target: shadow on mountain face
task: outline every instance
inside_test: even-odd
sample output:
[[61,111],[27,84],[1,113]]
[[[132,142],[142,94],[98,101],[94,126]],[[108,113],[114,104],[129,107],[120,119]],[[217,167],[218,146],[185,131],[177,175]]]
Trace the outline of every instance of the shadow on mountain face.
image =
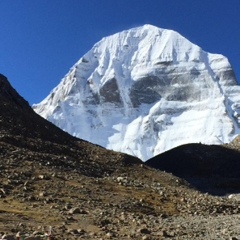
[[193,187],[202,192],[207,192],[213,195],[226,195],[232,193],[240,193],[240,152],[223,146],[195,144],[187,144],[173,149],[163,153],[147,161],[146,164],[157,169],[171,173],[188,181]]

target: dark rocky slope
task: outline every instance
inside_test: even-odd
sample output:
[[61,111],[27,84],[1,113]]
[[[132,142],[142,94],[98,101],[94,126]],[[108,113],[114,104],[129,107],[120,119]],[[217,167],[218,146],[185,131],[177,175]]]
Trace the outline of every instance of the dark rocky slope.
[[[0,141],[18,148],[33,152],[31,159],[34,160],[35,155],[42,154],[41,164],[47,164],[65,166],[76,169],[82,173],[88,175],[102,176],[105,172],[112,171],[120,165],[126,163],[140,163],[141,161],[131,156],[110,151],[82,140],[73,137],[58,128],[35,113],[29,105],[11,86],[6,77],[0,75]],[[3,153],[5,148],[2,144],[2,151]],[[103,164],[105,165],[103,170]]]
[[173,149],[155,157],[147,161],[146,164],[157,169],[168,172],[185,179],[200,190],[206,192],[213,194],[219,194],[223,195],[235,192],[240,193],[240,153],[235,143],[235,148],[231,147],[233,144],[223,146],[196,144],[187,144]]

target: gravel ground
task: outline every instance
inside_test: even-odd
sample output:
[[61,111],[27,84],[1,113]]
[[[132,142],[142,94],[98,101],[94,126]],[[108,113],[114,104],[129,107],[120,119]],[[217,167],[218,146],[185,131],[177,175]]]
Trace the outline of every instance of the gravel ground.
[[168,231],[162,233],[160,230],[160,235],[164,235],[164,238],[178,239],[185,240],[193,239],[197,240],[208,239],[215,240],[236,239],[234,240],[240,239],[240,214],[230,215],[206,216],[200,216],[174,217],[163,220],[162,225],[163,229],[168,229]]

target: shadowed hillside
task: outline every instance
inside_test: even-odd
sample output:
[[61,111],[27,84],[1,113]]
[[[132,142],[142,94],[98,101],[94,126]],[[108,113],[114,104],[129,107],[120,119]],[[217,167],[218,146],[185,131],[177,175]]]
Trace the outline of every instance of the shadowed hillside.
[[164,171],[173,173],[175,175],[185,179],[198,189],[202,191],[214,194],[226,194],[234,192],[240,192],[240,152],[236,149],[225,146],[194,144],[187,144],[173,149],[155,157],[147,161],[146,164],[157,169]]
[[[106,172],[111,171],[119,165],[117,164],[132,163],[140,163],[141,161],[131,156],[110,151],[103,148],[79,139],[75,138],[64,132],[35,113],[26,101],[12,88],[10,84],[4,76],[0,74],[0,99],[1,103],[0,108],[0,141],[13,146],[34,152],[30,160],[34,160],[35,155],[42,154],[45,156],[41,159],[42,164],[47,164],[51,158],[51,165],[58,165],[63,166],[67,165],[82,172],[83,174],[101,176]],[[104,169],[103,170],[101,164],[105,164]],[[68,155],[67,159],[64,155]]]

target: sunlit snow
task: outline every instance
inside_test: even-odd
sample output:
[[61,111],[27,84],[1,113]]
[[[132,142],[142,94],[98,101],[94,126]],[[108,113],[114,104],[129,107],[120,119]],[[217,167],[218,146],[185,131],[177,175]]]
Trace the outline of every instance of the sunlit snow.
[[64,130],[75,136],[113,150],[127,153],[138,157],[144,161],[158,154],[177,146],[187,143],[221,144],[231,141],[239,132],[240,108],[240,88],[236,83],[235,77],[227,58],[221,55],[208,53],[176,32],[159,28],[148,25],[121,32],[103,39],[99,42],[75,64],[61,82],[44,101],[34,106],[35,111]]

